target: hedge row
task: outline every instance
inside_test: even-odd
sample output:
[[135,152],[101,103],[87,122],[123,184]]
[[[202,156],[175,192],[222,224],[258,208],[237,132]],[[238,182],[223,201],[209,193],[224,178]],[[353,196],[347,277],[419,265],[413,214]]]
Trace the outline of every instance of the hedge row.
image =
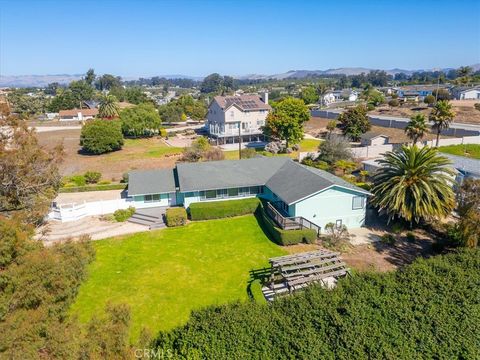
[[276,226],[274,222],[266,213],[261,203],[256,212],[256,215],[260,220],[263,226],[266,231],[276,243],[283,246],[292,245],[304,242],[307,243],[314,243],[317,238],[317,232],[311,229],[293,230],[284,230]]
[[189,207],[189,209],[191,220],[204,220],[225,218],[249,214],[254,214],[261,201],[257,198],[247,198],[247,199],[206,202],[193,203]]
[[106,185],[92,185],[88,186],[72,187],[59,188],[59,193],[63,193],[84,192],[94,191],[115,190],[120,190],[125,188],[127,184],[110,184]]
[[480,250],[467,250],[462,252],[422,259],[395,272],[355,275],[342,279],[334,290],[326,290],[319,286],[312,286],[294,295],[278,299],[268,306],[252,302],[236,303],[212,307],[193,312],[187,324],[172,331],[160,333],[154,343],[155,350],[172,352],[172,358],[181,359],[402,359],[479,359],[480,333],[478,329],[480,318]]
[[175,207],[173,208],[168,208],[166,211],[165,217],[166,221],[166,225],[170,227],[179,226],[185,225],[187,220],[187,214],[185,208],[181,207]]

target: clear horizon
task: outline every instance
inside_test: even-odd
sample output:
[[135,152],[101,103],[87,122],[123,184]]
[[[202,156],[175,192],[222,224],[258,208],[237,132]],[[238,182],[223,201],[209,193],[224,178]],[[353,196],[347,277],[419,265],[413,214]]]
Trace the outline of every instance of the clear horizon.
[[0,0],[0,75],[7,76],[33,75],[84,74],[88,68],[94,68],[97,74],[110,73],[127,78],[177,74],[186,76],[201,77],[214,72],[236,76],[251,74],[269,75],[294,70],[325,70],[330,68],[357,67],[387,70],[397,68],[408,70],[448,68],[480,63],[480,2],[471,0],[451,1],[411,1],[392,2],[347,0],[339,4],[322,3],[310,1],[299,2],[249,1],[165,1],[159,2],[141,1],[62,1]]

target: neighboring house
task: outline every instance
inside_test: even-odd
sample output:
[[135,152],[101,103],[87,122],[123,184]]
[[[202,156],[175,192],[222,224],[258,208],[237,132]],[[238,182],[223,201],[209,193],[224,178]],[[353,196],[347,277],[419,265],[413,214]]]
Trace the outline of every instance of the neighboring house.
[[325,94],[322,99],[324,105],[328,105],[337,102],[346,101],[353,102],[357,101],[358,97],[359,96],[357,91],[349,89],[343,89],[345,90],[341,90],[331,91]]
[[385,145],[389,143],[389,137],[385,135],[379,134],[370,131],[365,133],[361,136],[361,145],[366,146],[370,146]]
[[99,107],[100,103],[100,102],[93,100],[88,100],[83,102],[83,105],[90,109],[94,109]]
[[193,203],[206,201],[231,200],[253,197],[259,197],[270,201],[286,217],[302,217],[323,229],[327,223],[332,222],[338,225],[344,224],[349,228],[357,228],[364,225],[366,213],[366,202],[370,193],[342,179],[324,171],[302,165],[288,158],[282,157],[269,158],[260,157],[250,159],[231,161],[216,161],[196,163],[180,163],[172,170],[158,169],[160,170],[133,171],[129,173],[128,197],[133,199],[133,205],[137,208],[159,206],[181,205],[187,208]]
[[55,112],[51,112],[49,113],[45,113],[45,116],[47,120],[52,120],[58,117],[59,115],[60,114]]
[[91,119],[98,115],[98,109],[94,108],[95,109],[81,109],[61,110],[59,111],[59,115],[60,121],[81,121]]
[[453,91],[453,96],[458,100],[479,100],[480,98],[480,88],[455,88]]
[[241,135],[242,142],[260,141],[264,140],[261,128],[265,125],[266,119],[271,107],[268,103],[268,94],[266,91],[262,96],[254,95],[226,96],[215,96],[209,107],[207,118],[206,128],[210,138],[215,140],[219,145],[237,143]]
[[397,93],[399,100],[404,101],[416,101],[423,100],[427,95],[432,95],[434,90],[438,89],[442,89],[449,90],[445,86],[429,85],[407,85],[409,86],[404,86],[397,88]]

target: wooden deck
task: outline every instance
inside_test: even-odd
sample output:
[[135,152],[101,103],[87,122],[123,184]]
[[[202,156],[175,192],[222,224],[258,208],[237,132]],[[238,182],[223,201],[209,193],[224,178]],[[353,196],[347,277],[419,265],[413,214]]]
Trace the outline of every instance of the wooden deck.
[[316,231],[318,236],[321,231],[321,227],[302,217],[292,217],[284,216],[281,212],[275,205],[275,203],[268,202],[266,207],[266,211],[268,215],[272,218],[279,227],[284,230],[298,230],[307,228],[308,229],[312,229]]
[[277,296],[285,295],[304,288],[310,284],[314,283],[318,283],[328,288],[335,286],[337,279],[349,274],[349,270],[347,266],[339,257],[339,253],[326,250],[315,251],[302,253],[278,257],[270,259],[271,271],[270,278],[267,286],[263,287],[263,293],[267,300],[272,300]]

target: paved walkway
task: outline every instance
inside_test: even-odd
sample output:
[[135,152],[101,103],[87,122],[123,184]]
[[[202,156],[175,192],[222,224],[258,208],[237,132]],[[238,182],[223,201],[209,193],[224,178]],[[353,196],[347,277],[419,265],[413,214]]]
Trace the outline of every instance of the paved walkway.
[[350,242],[353,245],[358,245],[369,244],[380,241],[382,236],[385,232],[364,227],[360,228],[354,229],[349,229],[349,234],[351,235]]
[[77,130],[81,129],[81,126],[38,126],[40,127],[35,127],[37,133],[44,132],[58,131],[65,130]]
[[93,240],[98,240],[116,236],[146,231],[149,231],[149,227],[143,225],[126,222],[121,222],[121,223],[103,220],[101,216],[89,216],[76,221],[68,222],[50,221],[45,225],[36,230],[36,239],[42,240],[46,245],[51,244],[69,239],[77,240],[83,235],[88,235]]

